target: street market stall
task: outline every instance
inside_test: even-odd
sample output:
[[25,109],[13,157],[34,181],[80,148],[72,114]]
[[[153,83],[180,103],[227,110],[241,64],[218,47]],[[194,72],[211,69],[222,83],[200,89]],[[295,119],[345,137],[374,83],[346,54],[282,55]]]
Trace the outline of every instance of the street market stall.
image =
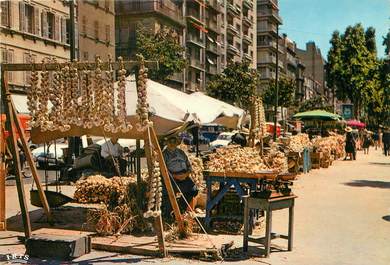
[[[7,71],[31,71],[31,85],[28,95],[28,107],[31,118],[30,124],[32,129],[31,136],[33,142],[38,143],[48,142],[63,137],[89,135],[95,136],[140,139],[144,141],[147,164],[147,171],[144,184],[146,188],[145,199],[137,217],[146,219],[151,218],[158,241],[158,246],[148,247],[164,256],[170,251],[165,242],[161,213],[162,193],[162,182],[163,180],[172,207],[179,233],[184,230],[184,221],[179,209],[168,172],[162,154],[153,122],[149,120],[150,112],[146,87],[147,79],[147,70],[145,66],[153,67],[157,62],[145,62],[141,55],[137,61],[124,62],[120,57],[118,62],[108,61],[103,63],[98,57],[94,63],[86,62],[76,62],[58,63],[54,61],[44,61],[40,64],[3,64],[1,73],[2,81],[1,90],[7,118],[6,126],[12,140],[11,149],[14,161],[17,166],[16,180],[24,228],[27,252],[32,255],[37,255],[38,248],[29,248],[42,242],[42,236],[38,238],[32,234],[28,208],[24,193],[23,178],[21,174],[20,160],[17,148],[15,131],[11,128],[15,127],[21,137],[23,149],[27,157],[42,205],[49,221],[53,220],[46,194],[43,189],[22,129],[19,121],[16,117],[16,110],[9,92],[6,77]],[[107,194],[118,194],[116,201],[118,207],[134,207],[130,191],[123,191],[123,186],[127,185],[128,179],[120,177],[120,172],[118,178],[108,181],[98,176],[92,177],[88,182],[78,184],[78,192],[76,198],[82,202],[97,197],[97,201],[107,202]],[[129,119],[127,114],[126,81],[126,72],[136,70],[136,114]],[[99,219],[108,217],[103,223],[103,231],[118,220],[112,213],[103,209],[97,213]],[[121,226],[115,232],[119,234],[126,228],[134,216],[125,215],[121,217]],[[89,185],[97,185],[103,194],[90,193]],[[5,211],[4,205],[5,199],[2,192],[0,218]],[[218,252],[213,242],[209,240],[210,249],[213,253]],[[0,181],[3,187],[6,172],[1,171]],[[204,241],[201,250],[196,249],[196,243],[192,246],[191,251],[199,252],[204,250]],[[118,69],[118,84],[114,85],[114,73]],[[134,192],[140,192],[139,185]],[[114,165],[118,167],[117,162],[113,159]],[[58,236],[51,243],[57,242]],[[127,212],[122,209],[120,213]]]

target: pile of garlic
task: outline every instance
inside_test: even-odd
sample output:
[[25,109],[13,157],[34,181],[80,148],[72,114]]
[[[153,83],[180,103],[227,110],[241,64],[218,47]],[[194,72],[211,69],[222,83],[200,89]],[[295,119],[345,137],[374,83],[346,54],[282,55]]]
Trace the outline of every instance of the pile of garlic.
[[214,153],[209,156],[210,160],[206,164],[206,169],[210,171],[219,172],[234,172],[253,173],[264,170],[269,170],[260,156],[257,150],[253,148],[247,147],[242,148],[237,146],[229,146],[225,148],[220,148]]
[[285,154],[278,149],[278,144],[274,143],[271,147],[270,151],[267,154],[264,158],[264,160],[267,164],[272,170],[276,170],[279,174],[286,173],[288,173],[288,159]]
[[130,183],[135,182],[135,177],[114,177],[109,179],[103,176],[99,175],[93,175],[84,180],[80,180],[76,182],[76,189],[74,194],[74,198],[77,202],[82,203],[108,203],[111,199],[116,199],[118,203],[124,202],[126,195],[126,191],[127,187]]
[[290,137],[290,140],[288,145],[288,149],[292,152],[299,152],[297,153],[303,152],[304,149],[311,146],[311,143],[308,134],[301,133]]

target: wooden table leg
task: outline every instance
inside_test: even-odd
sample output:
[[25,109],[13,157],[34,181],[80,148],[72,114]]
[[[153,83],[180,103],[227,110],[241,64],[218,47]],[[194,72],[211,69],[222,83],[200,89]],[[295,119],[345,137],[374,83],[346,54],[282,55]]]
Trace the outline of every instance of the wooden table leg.
[[207,192],[206,197],[207,195],[206,204],[206,209],[205,224],[206,228],[208,228],[210,227],[211,217],[211,209],[209,209],[208,205],[211,201],[212,191],[212,182],[209,178],[206,180]]
[[243,252],[247,252],[248,250],[248,243],[249,225],[249,209],[248,200],[249,196],[243,196],[244,206],[244,227],[243,244]]
[[266,227],[265,242],[264,247],[265,245],[265,257],[267,257],[268,258],[270,254],[271,241],[272,223],[272,211],[268,208],[266,211]]
[[294,214],[294,204],[290,207],[289,208],[289,222],[288,239],[288,250],[291,251],[292,251],[293,245],[293,232]]

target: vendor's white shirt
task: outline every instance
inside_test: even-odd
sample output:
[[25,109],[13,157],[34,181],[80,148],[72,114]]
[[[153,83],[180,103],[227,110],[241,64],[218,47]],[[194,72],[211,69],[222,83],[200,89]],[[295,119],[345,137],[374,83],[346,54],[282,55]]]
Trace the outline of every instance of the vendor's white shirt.
[[121,156],[123,152],[123,148],[122,147],[118,142],[115,144],[112,143],[110,139],[109,141],[105,142],[101,147],[101,156],[104,158],[106,158],[110,156],[111,155],[115,157],[119,157]]

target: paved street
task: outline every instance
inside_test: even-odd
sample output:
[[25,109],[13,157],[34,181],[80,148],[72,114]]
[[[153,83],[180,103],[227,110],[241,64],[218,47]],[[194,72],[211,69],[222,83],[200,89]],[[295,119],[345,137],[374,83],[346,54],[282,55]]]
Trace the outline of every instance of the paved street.
[[[279,265],[285,264],[310,265],[365,265],[369,264],[382,265],[390,265],[390,158],[382,155],[377,151],[371,151],[370,155],[364,155],[359,152],[357,161],[336,161],[332,167],[327,169],[313,170],[307,175],[301,175],[292,188],[299,197],[296,203],[294,248],[293,252],[280,251],[272,253],[269,259],[255,257],[247,260],[241,260],[239,264],[268,264]],[[103,252],[94,252],[76,260],[74,264],[116,264],[135,263],[139,264],[162,263],[172,264],[199,263],[198,261],[172,258],[161,260]],[[18,244],[15,235],[21,233],[9,232],[0,232],[0,253],[24,253],[23,245]],[[287,211],[281,211],[274,214],[273,232],[287,233]],[[8,216],[16,214],[17,209],[17,199],[14,186],[7,186]],[[235,247],[240,247],[243,239],[239,236],[225,236],[235,240]],[[273,241],[277,246],[286,247],[286,241]],[[225,261],[226,264],[238,264],[238,261]],[[256,249],[252,248],[252,253],[256,254]]]

